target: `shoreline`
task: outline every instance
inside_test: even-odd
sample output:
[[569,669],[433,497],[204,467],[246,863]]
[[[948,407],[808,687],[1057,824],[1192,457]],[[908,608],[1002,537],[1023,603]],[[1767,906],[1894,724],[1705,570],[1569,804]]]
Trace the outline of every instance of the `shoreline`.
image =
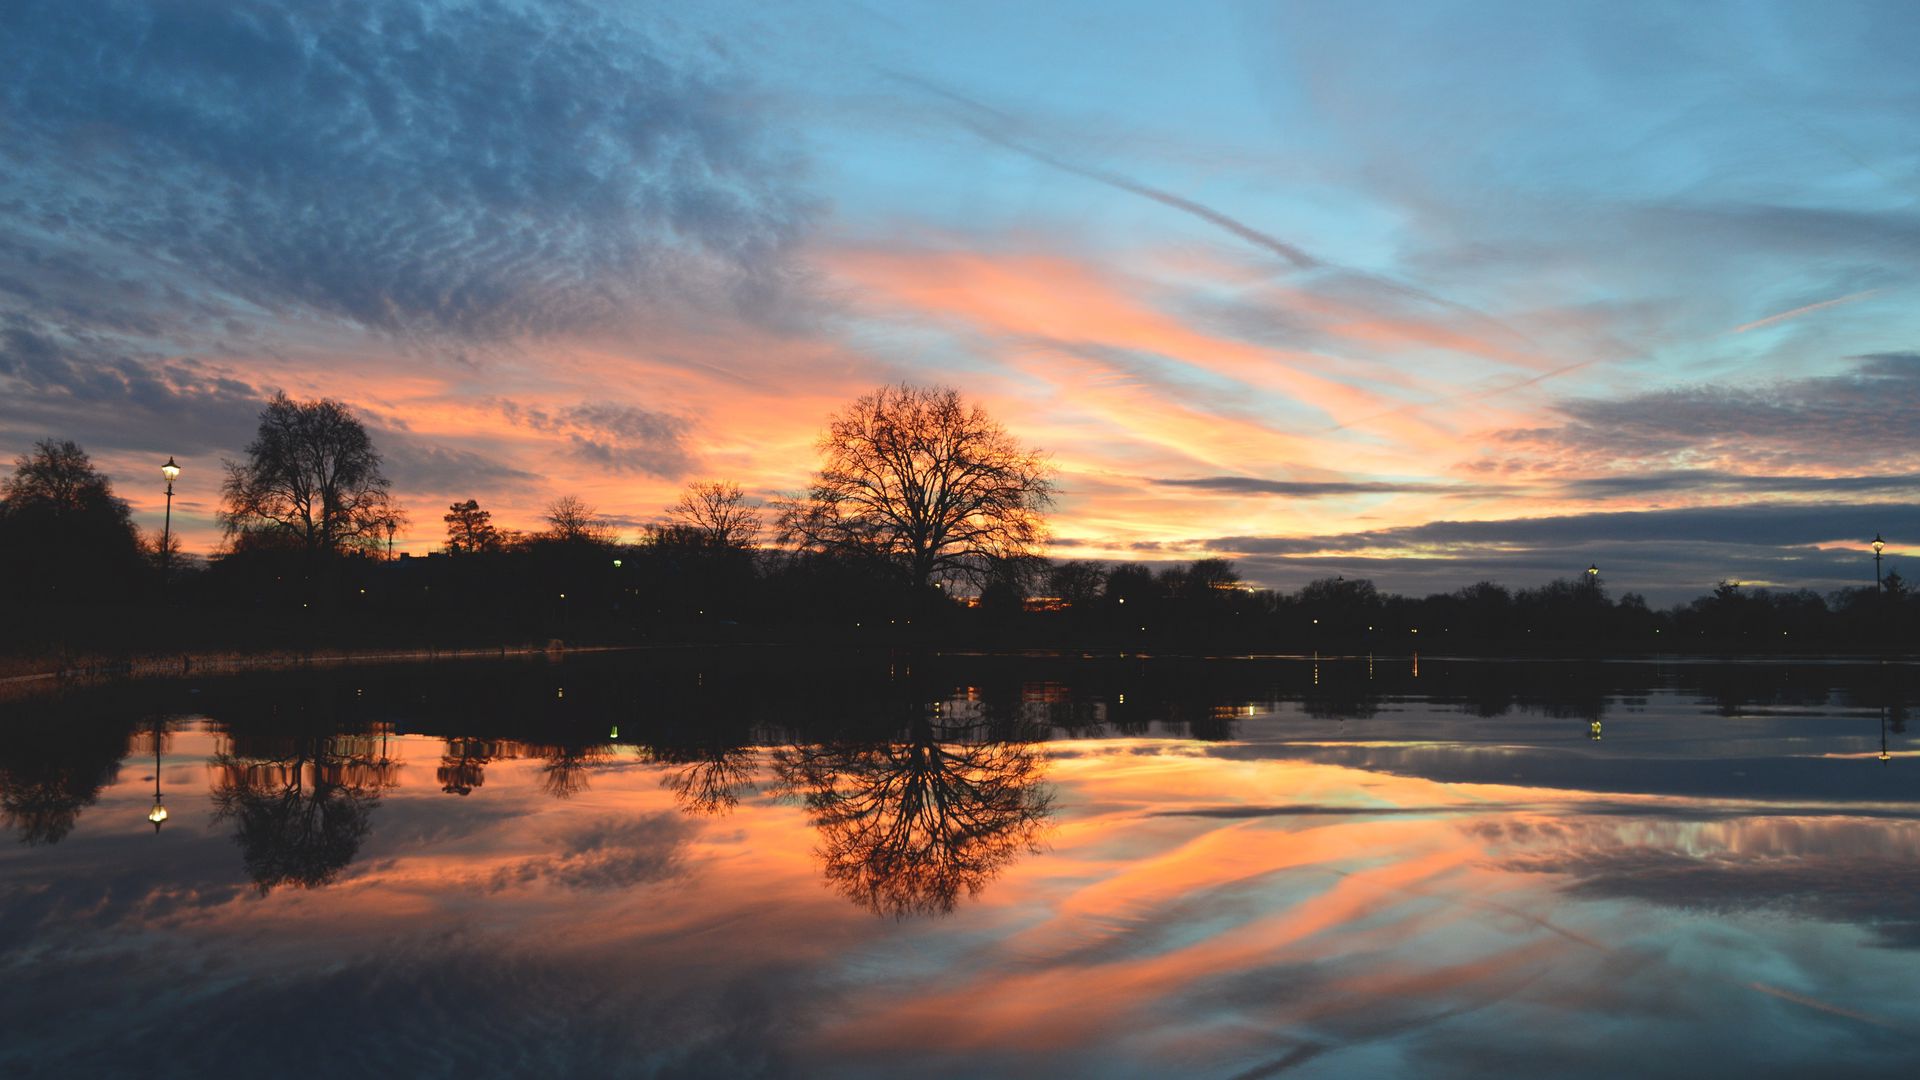
[[[47,661],[47,668],[0,675],[0,698],[15,690],[114,679],[163,678],[322,666],[495,659],[686,649],[794,647],[796,643],[775,641],[596,644],[571,645],[556,639],[544,645],[510,645],[438,648],[390,648],[364,652],[350,649],[198,652],[150,654],[118,658],[97,655]],[[1434,652],[1370,652],[1347,649],[1326,652],[1126,649],[1049,646],[986,648],[960,643],[945,647],[923,643],[840,642],[851,649],[910,649],[951,656],[1039,656],[1211,660],[1330,660],[1371,657],[1387,660],[1420,657],[1433,661],[1511,662],[1516,663],[1575,661],[1622,663],[1773,662],[1850,664],[1920,662],[1920,656],[1909,652],[1869,652],[1855,651],[1783,653],[1722,651],[1630,652]]]

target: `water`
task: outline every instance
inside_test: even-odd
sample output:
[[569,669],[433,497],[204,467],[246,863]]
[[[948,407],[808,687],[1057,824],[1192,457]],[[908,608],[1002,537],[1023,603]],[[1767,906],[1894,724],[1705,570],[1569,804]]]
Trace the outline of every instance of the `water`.
[[[1913,1075],[1920,1064],[1920,788],[1906,710],[1920,679],[1908,665],[1214,660],[857,656],[692,652],[313,671],[102,687],[0,705],[0,1074],[198,1076],[267,1069],[280,1076],[713,1075],[1374,1076]],[[152,827],[156,770],[166,821]]]

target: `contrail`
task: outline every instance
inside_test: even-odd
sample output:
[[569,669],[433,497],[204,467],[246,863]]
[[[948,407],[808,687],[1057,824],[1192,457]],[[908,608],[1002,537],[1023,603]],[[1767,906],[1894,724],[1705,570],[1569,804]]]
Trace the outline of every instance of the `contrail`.
[[887,71],[889,77],[912,85],[956,104],[977,116],[984,114],[995,122],[990,125],[972,117],[961,117],[959,122],[979,137],[1058,169],[1147,198],[1214,224],[1255,245],[1271,251],[1298,268],[1313,269],[1325,266],[1323,262],[1297,247],[1212,208],[1170,192],[1143,184],[1128,177],[1066,160],[1013,138],[1007,131],[1016,121],[1009,115],[918,77]]
[[1874,296],[1883,291],[1877,288],[1814,303],[1765,317],[1733,328],[1731,333],[1743,333],[1747,331],[1771,325],[1822,309],[1851,303]]

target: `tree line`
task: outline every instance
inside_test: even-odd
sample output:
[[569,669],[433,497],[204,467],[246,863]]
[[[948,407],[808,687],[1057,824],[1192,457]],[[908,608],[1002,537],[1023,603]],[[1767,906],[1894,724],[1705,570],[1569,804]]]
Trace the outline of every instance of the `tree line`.
[[[138,530],[108,479],[72,441],[43,440],[0,483],[0,557],[17,571],[0,579],[0,596],[36,618],[17,621],[4,645],[13,651],[49,645],[152,651],[162,631],[182,648],[290,645],[342,648],[381,644],[473,645],[505,642],[764,639],[786,635],[900,642],[1175,650],[1418,652],[1508,649],[1905,648],[1920,625],[1920,603],[1896,570],[1880,586],[1821,594],[1722,583],[1697,600],[1658,611],[1633,592],[1614,598],[1596,572],[1517,591],[1489,582],[1419,598],[1385,593],[1364,579],[1325,578],[1292,592],[1247,588],[1231,560],[1212,558],[1167,567],[1044,558],[1054,486],[1052,465],[951,388],[879,387],[831,417],[817,444],[821,459],[806,490],[758,505],[728,479],[696,481],[633,541],[577,495],[554,498],[534,531],[503,529],[477,497],[456,501],[439,515],[445,540],[434,556],[393,558],[394,537],[409,526],[370,434],[344,403],[273,397],[240,459],[226,463],[221,492],[222,549],[209,559],[189,559],[168,539]],[[164,612],[163,619],[102,620],[101,610],[130,604]]]

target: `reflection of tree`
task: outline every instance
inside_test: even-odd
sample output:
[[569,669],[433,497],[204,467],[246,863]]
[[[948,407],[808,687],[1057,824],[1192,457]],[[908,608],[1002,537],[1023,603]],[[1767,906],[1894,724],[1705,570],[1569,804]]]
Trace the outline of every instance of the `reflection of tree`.
[[961,893],[973,896],[1020,854],[1037,851],[1044,824],[1051,813],[1051,795],[1042,785],[1043,759],[1031,743],[1020,741],[967,741],[969,730],[922,718],[912,722],[905,740],[866,744],[803,745],[776,751],[773,764],[780,785],[802,796],[820,835],[826,875],[847,897],[881,915],[950,913]]
[[120,760],[128,751],[127,726],[93,722],[72,724],[31,723],[14,726],[0,742],[0,823],[17,831],[20,841],[28,845],[55,844],[72,831],[82,810],[93,803],[103,787],[117,780]]
[[756,768],[755,752],[749,747],[715,745],[655,746],[649,754],[655,762],[676,767],[663,778],[662,784],[674,793],[680,806],[687,812],[713,815],[731,812],[738,804],[740,795],[754,789]]
[[490,763],[494,755],[494,746],[485,740],[449,737],[445,741],[445,749],[436,774],[444,792],[464,796],[483,785],[485,766]]
[[567,799],[589,787],[589,770],[608,756],[608,748],[600,744],[565,743],[543,747],[541,752],[544,762],[541,771],[542,789],[555,798]]
[[216,775],[212,796],[217,820],[233,818],[247,871],[263,894],[281,884],[310,889],[329,884],[351,861],[370,829],[370,818],[384,788],[393,784],[399,764],[386,756],[384,738],[341,735],[237,740],[211,760]]

